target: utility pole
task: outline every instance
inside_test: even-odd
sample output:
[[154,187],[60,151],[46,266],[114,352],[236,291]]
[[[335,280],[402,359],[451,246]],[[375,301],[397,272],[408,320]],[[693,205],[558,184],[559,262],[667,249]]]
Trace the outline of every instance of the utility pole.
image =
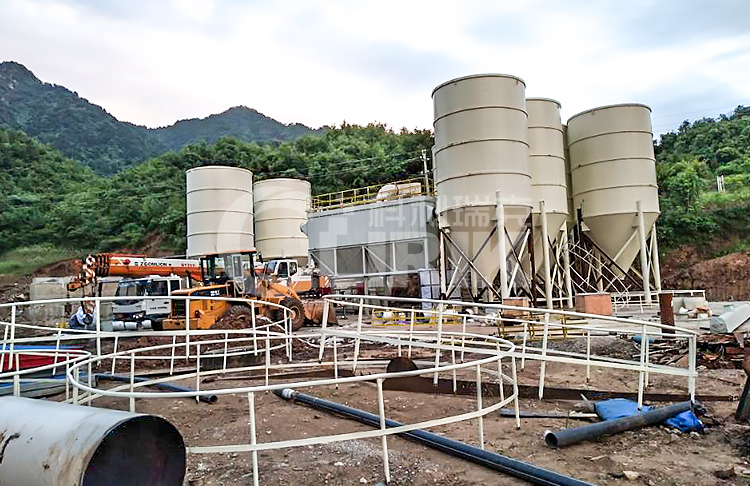
[[424,191],[425,195],[430,193],[429,177],[427,159],[427,150],[422,148],[421,152],[421,156],[423,163],[424,182],[425,186]]

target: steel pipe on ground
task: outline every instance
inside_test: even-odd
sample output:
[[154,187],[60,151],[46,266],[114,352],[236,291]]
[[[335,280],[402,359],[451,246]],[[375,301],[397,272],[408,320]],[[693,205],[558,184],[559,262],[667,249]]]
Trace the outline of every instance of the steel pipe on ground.
[[656,409],[640,414],[622,418],[609,420],[581,427],[564,429],[554,432],[546,430],[545,439],[548,446],[556,448],[574,444],[601,436],[614,434],[630,430],[660,423],[679,414],[692,409],[692,402],[683,402]]
[[182,486],[185,475],[186,453],[183,438],[175,427],[162,417],[16,397],[0,397],[0,484],[7,486],[141,486],[145,485]]
[[[190,388],[163,382],[159,383],[151,383],[146,386],[149,386],[166,391],[181,392],[192,392],[196,390]],[[130,377],[117,375],[105,374],[96,374],[97,379],[130,383]],[[202,402],[211,404],[216,402],[218,399],[217,395],[212,394],[210,395],[199,395],[198,400]],[[137,383],[145,382],[150,380],[149,378],[141,377],[134,377],[133,381]]]
[[[470,445],[419,429],[397,434],[402,437],[428,446],[452,455],[526,481],[532,484],[548,486],[593,486],[592,484],[495,453],[477,448]],[[305,404],[319,410],[352,419],[380,429],[380,417],[370,413],[289,389],[273,391],[276,395],[285,399]],[[386,427],[392,428],[404,425],[397,421],[386,419]]]

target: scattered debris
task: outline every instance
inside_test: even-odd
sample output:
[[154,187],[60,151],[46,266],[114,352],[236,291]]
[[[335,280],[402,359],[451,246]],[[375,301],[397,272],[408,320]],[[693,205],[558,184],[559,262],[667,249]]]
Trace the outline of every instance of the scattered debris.
[[[697,337],[697,347],[696,366],[703,366],[709,369],[742,369],[743,357],[743,351],[733,334],[705,334]],[[689,350],[687,340],[657,340],[649,344],[649,362],[653,364],[687,366]]]
[[728,480],[733,478],[736,476],[733,469],[722,469],[718,470],[715,470],[713,474],[719,479]]

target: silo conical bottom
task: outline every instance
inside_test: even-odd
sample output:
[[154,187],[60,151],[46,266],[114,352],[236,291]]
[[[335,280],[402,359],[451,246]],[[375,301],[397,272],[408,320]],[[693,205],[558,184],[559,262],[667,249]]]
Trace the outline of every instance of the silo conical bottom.
[[[639,243],[639,238],[637,234],[628,241],[632,234],[637,231],[637,218],[635,214],[629,213],[610,215],[585,218],[585,223],[590,229],[587,235],[604,250],[607,255],[611,258],[626,272],[630,269],[640,250]],[[658,217],[658,213],[644,213],[644,225],[648,235],[654,223]],[[622,249],[624,242],[628,242],[626,246]]]
[[[457,246],[471,259],[479,255],[474,264],[486,279],[492,282],[500,269],[500,260],[498,252],[498,234],[493,235],[489,242],[480,253],[480,249],[490,233],[496,225],[495,212],[495,206],[477,206],[446,211],[445,216],[450,229],[450,237]],[[524,231],[530,211],[530,207],[505,206],[505,227],[510,237],[511,241],[515,242]],[[458,261],[460,254],[451,248],[454,261]],[[507,255],[511,253],[511,242],[506,242]],[[487,286],[480,278],[479,287]]]

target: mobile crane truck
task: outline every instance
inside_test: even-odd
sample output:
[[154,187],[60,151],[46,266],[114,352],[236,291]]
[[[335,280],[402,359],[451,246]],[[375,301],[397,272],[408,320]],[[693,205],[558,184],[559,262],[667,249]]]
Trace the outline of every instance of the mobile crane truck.
[[[158,327],[158,321],[169,316],[170,309],[169,297],[177,290],[184,288],[185,281],[195,277],[200,270],[200,261],[189,259],[150,258],[145,255],[103,253],[85,256],[80,263],[79,273],[67,284],[69,293],[81,289],[85,292],[90,286],[92,295],[101,294],[101,288],[96,289],[100,278],[109,277],[126,277],[118,282],[115,296],[122,297],[131,296],[136,298],[129,300],[117,300],[112,303],[113,327],[126,328]],[[159,296],[163,299],[145,299],[138,297]]]

